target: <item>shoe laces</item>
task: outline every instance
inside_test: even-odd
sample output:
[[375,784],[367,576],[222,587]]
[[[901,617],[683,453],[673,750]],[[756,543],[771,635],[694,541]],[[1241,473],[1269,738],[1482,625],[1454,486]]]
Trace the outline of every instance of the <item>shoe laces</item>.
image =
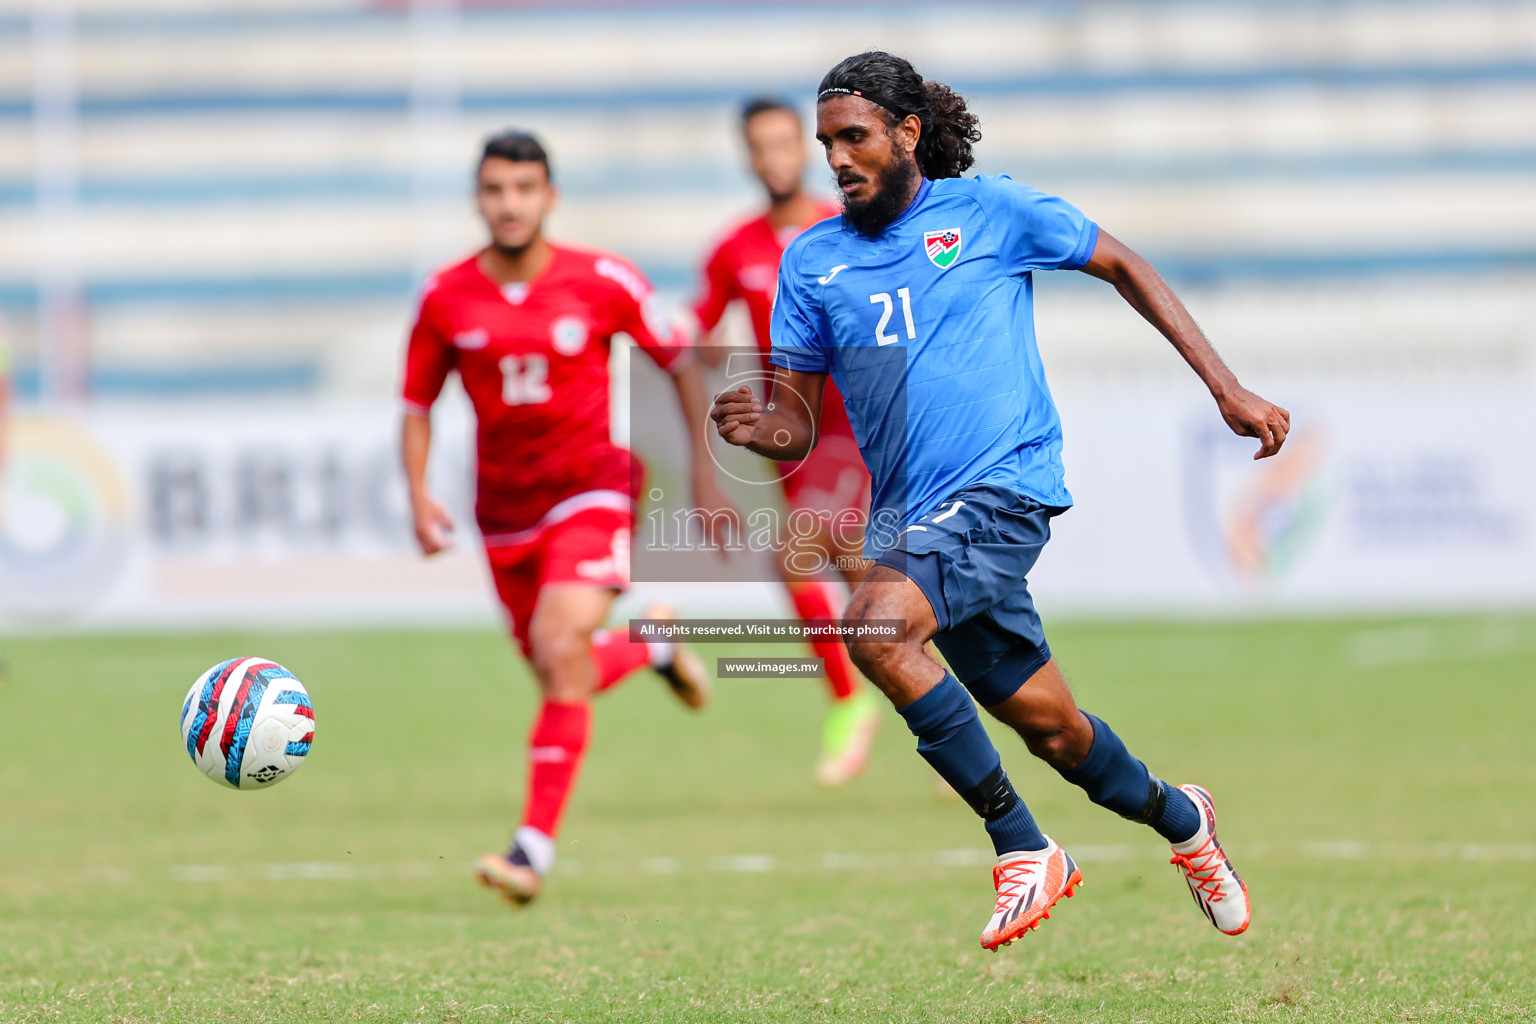
[[1180,866],[1193,888],[1204,894],[1208,902],[1215,903],[1224,900],[1223,882],[1219,875],[1219,869],[1226,860],[1213,832],[1198,849],[1189,854],[1175,853],[1169,863]]
[[997,894],[995,913],[1004,911],[1011,903],[1012,898],[1020,895],[1023,887],[1040,868],[1043,862],[1039,860],[1016,860],[994,866],[994,884]]

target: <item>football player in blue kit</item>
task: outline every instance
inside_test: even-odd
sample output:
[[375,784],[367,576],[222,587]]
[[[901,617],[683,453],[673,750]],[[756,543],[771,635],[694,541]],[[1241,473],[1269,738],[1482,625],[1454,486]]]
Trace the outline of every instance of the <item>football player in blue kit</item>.
[[[1239,386],[1177,297],[1150,265],[1068,203],[1001,176],[963,178],[980,135],[962,97],[942,83],[924,80],[906,60],[878,51],[844,59],[824,77],[818,90],[817,134],[841,190],[844,213],[805,230],[783,254],[771,332],[776,381],[766,401],[743,386],[717,396],[712,414],[722,438],[771,458],[795,461],[810,451],[826,377],[840,389],[874,483],[865,556],[876,560],[846,612],[846,621],[904,620],[904,639],[848,641],[853,660],[890,700],[916,737],[918,751],[981,817],[997,851],[994,909],[980,937],[993,950],[1037,926],[1083,879],[1070,855],[1041,832],[1005,771],[976,711],[976,703],[1020,734],[1027,747],[1098,804],[1154,829],[1167,840],[1197,905],[1216,928],[1235,936],[1251,921],[1248,893],[1217,839],[1212,796],[1198,785],[1171,786],[1147,770],[1103,720],[1079,710],[1049,650],[1025,580],[1050,534],[1050,520],[1072,505],[1061,463],[1062,432],[1034,339],[1032,272],[1076,269],[1108,282],[1169,341],[1206,385],[1232,431],[1259,439],[1258,459],[1278,453],[1289,429],[1289,413]],[[948,670],[923,650],[931,638],[950,664]]]

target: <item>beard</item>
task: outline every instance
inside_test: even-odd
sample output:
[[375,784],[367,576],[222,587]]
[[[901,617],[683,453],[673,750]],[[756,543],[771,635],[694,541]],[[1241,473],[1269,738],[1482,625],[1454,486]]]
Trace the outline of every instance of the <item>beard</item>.
[[[877,176],[877,188],[867,200],[853,200],[839,190],[846,223],[858,233],[867,237],[876,237],[905,210],[916,193],[920,172],[915,162],[896,156],[893,146],[893,159]],[[865,180],[855,176],[837,179],[839,186],[845,181]]]
[[501,243],[493,238],[490,247],[499,254],[505,257],[516,259],[521,258],[528,250],[536,236],[532,236],[521,245],[509,245]]

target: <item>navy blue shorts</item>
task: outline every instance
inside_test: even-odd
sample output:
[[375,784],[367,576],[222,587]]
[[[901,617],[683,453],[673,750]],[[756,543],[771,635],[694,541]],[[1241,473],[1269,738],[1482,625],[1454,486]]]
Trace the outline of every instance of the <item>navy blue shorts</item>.
[[876,562],[908,576],[923,592],[933,609],[939,630],[933,639],[958,678],[984,708],[1007,701],[1051,657],[1042,626],[1025,581],[1050,535],[1050,520],[1066,508],[1046,506],[1009,489],[993,485],[978,485],[958,491],[904,532]]

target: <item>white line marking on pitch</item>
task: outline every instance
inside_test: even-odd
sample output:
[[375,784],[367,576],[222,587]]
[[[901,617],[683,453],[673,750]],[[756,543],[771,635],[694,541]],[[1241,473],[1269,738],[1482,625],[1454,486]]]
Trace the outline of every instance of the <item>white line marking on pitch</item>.
[[[992,865],[993,853],[977,847],[900,854],[835,852],[792,856],[760,854],[719,855],[693,860],[666,855],[639,859],[602,858],[584,862],[573,857],[557,861],[555,869],[562,874],[579,874],[591,868],[612,874],[676,875],[693,872],[758,874],[782,871],[849,871],[916,866],[970,868]],[[1380,860],[1536,861],[1536,843],[1401,843],[1336,840],[1326,841],[1245,844],[1238,850],[1241,859]],[[440,860],[431,862],[374,863],[310,862],[233,865],[186,865],[169,868],[173,880],[191,884],[217,884],[250,880],[336,882],[426,879],[459,872],[463,865]],[[1164,857],[1159,848],[1116,844],[1083,844],[1068,848],[1075,859],[1088,864]],[[113,867],[88,867],[78,874],[83,881],[112,884],[130,884],[135,876],[128,869]]]
[[1521,621],[1503,618],[1492,618],[1476,623],[1454,623],[1396,626],[1357,631],[1345,639],[1346,660],[1355,668],[1374,669],[1448,661],[1493,659],[1526,652],[1536,647],[1536,635]]

